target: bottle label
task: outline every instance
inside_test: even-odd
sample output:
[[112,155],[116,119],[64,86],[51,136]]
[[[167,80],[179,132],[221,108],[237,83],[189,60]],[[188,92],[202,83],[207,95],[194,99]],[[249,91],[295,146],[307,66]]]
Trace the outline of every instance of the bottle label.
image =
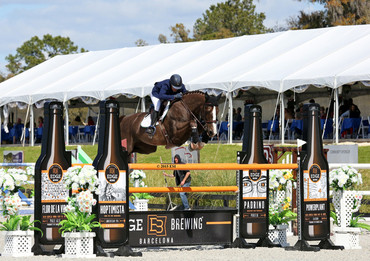
[[99,221],[102,225],[103,228],[125,228],[126,218],[126,171],[120,169],[114,164],[109,164],[104,171],[99,171],[99,179],[101,186],[101,193],[99,196]]
[[321,169],[318,165],[314,164],[309,168],[309,170],[304,171],[304,201],[326,201],[327,199],[327,173],[325,170],[321,170]]
[[243,206],[242,208],[243,212],[243,224],[242,233],[244,237],[258,237],[264,235],[266,231],[265,227],[267,227],[267,213],[268,209],[267,202],[267,170],[248,170],[243,172],[242,183],[243,187],[242,188],[243,198],[242,202]]
[[328,212],[328,205],[327,183],[328,185],[327,176],[327,171],[322,169],[316,164],[312,164],[309,169],[303,171],[303,214],[303,235],[305,239],[318,239],[325,238],[329,235]]
[[59,164],[54,164],[47,170],[43,170],[41,177],[41,211],[42,215],[41,222],[43,227],[54,227],[59,226],[59,222],[66,218],[63,215],[65,207],[67,204],[67,200],[69,195],[69,191],[64,187],[63,180],[65,172]]

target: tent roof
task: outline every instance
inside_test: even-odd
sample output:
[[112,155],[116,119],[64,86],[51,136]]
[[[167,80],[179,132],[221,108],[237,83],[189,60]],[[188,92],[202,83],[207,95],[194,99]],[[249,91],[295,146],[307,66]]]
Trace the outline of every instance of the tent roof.
[[321,85],[336,88],[347,83],[357,81],[370,81],[370,25],[359,25],[355,26],[341,26],[321,29],[301,30],[246,36],[217,40],[135,47],[57,56],[14,77],[0,84],[0,105],[17,101],[31,104],[41,100],[53,98],[64,101],[78,97],[88,96],[101,100],[113,95],[132,95],[143,97],[149,94],[155,82],[168,78],[173,73],[181,74],[188,90],[217,89],[228,92],[247,87],[262,87],[279,92],[283,92],[294,87],[310,84]]

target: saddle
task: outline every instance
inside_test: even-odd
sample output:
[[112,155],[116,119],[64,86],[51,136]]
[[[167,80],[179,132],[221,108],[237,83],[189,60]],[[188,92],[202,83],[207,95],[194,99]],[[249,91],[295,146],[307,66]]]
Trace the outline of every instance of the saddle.
[[[160,114],[158,122],[155,124],[158,125],[159,123],[159,121],[163,121],[167,114],[170,107],[171,103],[167,101],[164,101],[161,105],[161,107],[159,113]],[[143,119],[140,125],[144,128],[148,128],[150,126],[151,122],[151,115],[149,112]]]

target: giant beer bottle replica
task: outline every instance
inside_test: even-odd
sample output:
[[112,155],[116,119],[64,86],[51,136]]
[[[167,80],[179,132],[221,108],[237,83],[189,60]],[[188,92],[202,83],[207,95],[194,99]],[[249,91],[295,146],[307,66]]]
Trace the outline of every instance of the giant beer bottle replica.
[[327,238],[330,236],[330,225],[329,221],[330,217],[329,196],[329,173],[328,163],[323,153],[323,148],[321,136],[321,129],[319,115],[320,107],[315,104],[308,107],[308,121],[307,154],[302,162],[303,182],[300,184],[303,191],[303,201],[301,206],[303,231],[303,238],[307,240],[319,240]]
[[[239,184],[242,184],[242,190],[240,194],[241,209],[240,218],[240,236],[243,238],[265,238],[268,230],[268,174],[267,170],[255,169],[257,170],[244,170],[240,176]],[[262,135],[261,116],[262,110],[260,106],[256,105],[247,105],[245,108],[245,123],[244,128],[248,135],[245,134],[243,142],[243,151],[239,153],[239,160],[241,164],[264,163],[268,163],[263,152],[263,144]]]
[[[33,250],[36,255],[41,254],[48,254],[44,245],[64,245],[64,240],[58,230],[60,228],[59,223],[64,217],[63,213],[64,209],[67,204],[66,200],[69,195],[69,191],[64,188],[63,179],[65,171],[71,166],[71,158],[66,155],[65,148],[63,126],[63,105],[59,102],[46,102],[44,106],[44,115],[45,121],[42,140],[42,149],[41,154],[35,165],[35,219],[42,222],[34,224],[43,231],[43,237],[40,232],[35,232],[35,243]],[[61,247],[60,251],[64,250]]]
[[97,211],[97,217],[99,221],[104,229],[99,229],[97,235],[97,244],[103,248],[118,248],[128,244],[128,193],[128,177],[127,173],[128,167],[127,153],[122,151],[119,122],[119,107],[116,101],[109,100],[101,102],[101,111],[102,118],[100,128],[100,136],[98,153],[97,157],[94,161],[94,166],[97,170],[101,187],[101,192],[98,198]]
[[[297,180],[298,232],[298,240],[294,247],[285,248],[287,250],[318,251],[321,249],[343,249],[343,246],[335,246],[330,239],[330,228],[329,181],[329,170],[328,163],[324,155],[321,135],[320,114],[320,106],[317,104],[306,104],[304,107],[304,117],[306,117],[303,127],[307,133],[302,137],[307,137],[307,142],[302,151],[302,160],[300,164],[300,171]],[[320,240],[319,246],[312,246],[307,243],[311,240]]]

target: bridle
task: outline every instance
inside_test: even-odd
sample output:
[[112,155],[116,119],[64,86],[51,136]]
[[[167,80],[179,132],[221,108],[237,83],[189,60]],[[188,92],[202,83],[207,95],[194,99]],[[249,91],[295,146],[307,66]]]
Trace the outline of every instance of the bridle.
[[[203,129],[205,131],[208,133],[208,129],[206,125],[202,124],[200,120],[198,118],[189,108],[186,103],[185,104],[182,99],[180,100],[184,107],[192,116],[199,124]],[[217,123],[217,120],[207,121],[205,119],[205,107],[208,106],[214,107],[216,105],[212,105],[212,103],[205,103],[201,112],[201,117],[206,121],[203,121],[207,124]]]

